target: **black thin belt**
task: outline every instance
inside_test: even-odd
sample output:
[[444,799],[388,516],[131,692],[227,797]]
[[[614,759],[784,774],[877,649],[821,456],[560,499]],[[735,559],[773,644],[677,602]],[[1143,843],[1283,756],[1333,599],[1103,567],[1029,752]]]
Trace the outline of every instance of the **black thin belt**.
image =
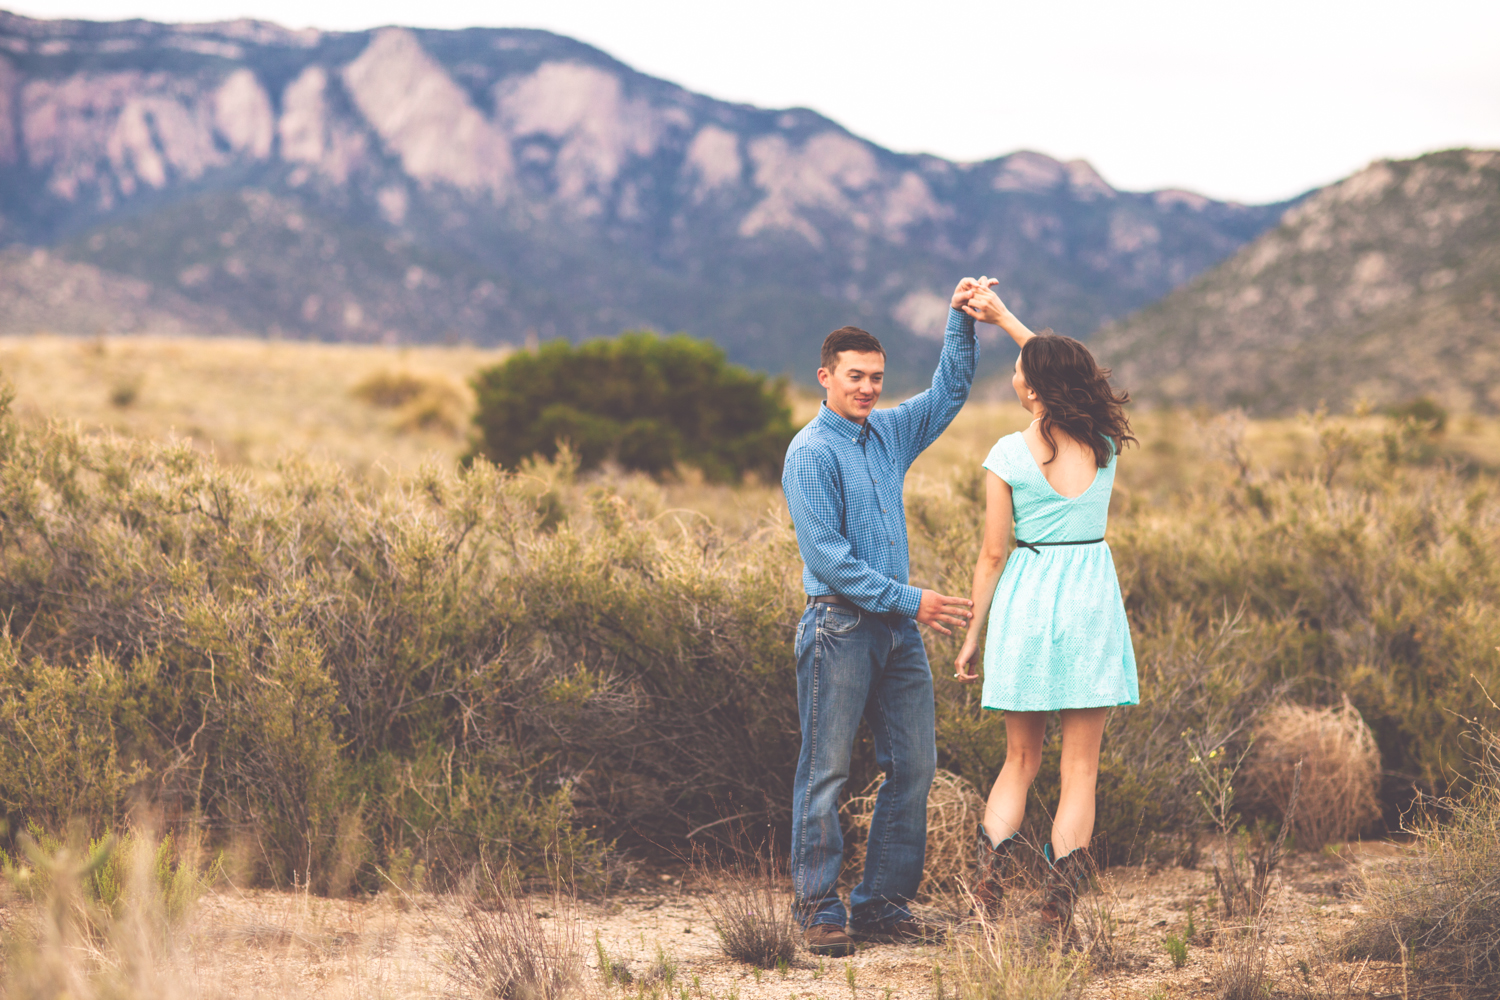
[[1029,542],[1017,539],[1017,546],[1029,549],[1040,554],[1040,547],[1053,546],[1067,546],[1096,544],[1106,541],[1103,537],[1094,539],[1073,541]]

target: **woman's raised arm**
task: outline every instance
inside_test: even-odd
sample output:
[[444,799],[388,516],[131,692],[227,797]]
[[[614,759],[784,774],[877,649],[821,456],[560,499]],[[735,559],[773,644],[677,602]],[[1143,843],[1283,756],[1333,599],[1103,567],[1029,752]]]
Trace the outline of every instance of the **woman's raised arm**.
[[962,308],[964,312],[978,321],[1000,326],[1020,347],[1036,335],[1013,315],[993,290],[993,285],[998,283],[997,279],[980,277],[977,288],[971,292],[967,303]]

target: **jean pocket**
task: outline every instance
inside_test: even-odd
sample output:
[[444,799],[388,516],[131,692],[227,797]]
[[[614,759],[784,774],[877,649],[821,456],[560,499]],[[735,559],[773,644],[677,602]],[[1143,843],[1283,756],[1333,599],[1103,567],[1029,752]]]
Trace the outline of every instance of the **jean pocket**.
[[839,635],[853,631],[859,624],[861,620],[861,613],[857,610],[846,608],[840,605],[828,604],[826,608],[821,628],[826,634]]
[[796,631],[794,642],[794,656],[800,658],[803,648],[803,640],[806,629],[806,621],[799,621]]

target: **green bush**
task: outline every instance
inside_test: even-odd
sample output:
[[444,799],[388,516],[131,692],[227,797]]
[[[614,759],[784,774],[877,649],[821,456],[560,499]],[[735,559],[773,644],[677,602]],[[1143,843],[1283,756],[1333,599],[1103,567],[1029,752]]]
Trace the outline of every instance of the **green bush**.
[[585,471],[611,459],[625,469],[660,475],[672,471],[679,462],[696,467],[712,481],[736,481],[747,472],[776,477],[793,432],[783,382],[768,383],[766,377],[729,364],[720,347],[680,335],[664,338],[647,333],[629,333],[612,340],[597,340],[574,347],[564,341],[552,341],[535,352],[522,352],[478,374],[473,382],[478,398],[475,453],[512,470],[533,454],[553,459],[559,441],[568,441]]

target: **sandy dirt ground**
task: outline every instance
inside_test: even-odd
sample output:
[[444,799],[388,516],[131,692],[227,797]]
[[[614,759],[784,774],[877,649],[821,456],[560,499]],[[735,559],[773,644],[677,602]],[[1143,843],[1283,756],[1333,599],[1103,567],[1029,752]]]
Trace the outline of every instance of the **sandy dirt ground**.
[[[162,981],[182,997],[428,997],[465,995],[449,975],[464,937],[465,906],[455,897],[423,894],[409,900],[395,894],[355,900],[328,900],[296,893],[218,889],[202,899]],[[870,946],[847,959],[818,959],[803,953],[784,971],[758,970],[724,956],[700,894],[671,872],[637,876],[635,885],[605,900],[570,902],[539,894],[526,899],[547,934],[565,941],[585,959],[587,996],[702,998],[709,1000],[835,1000],[901,1000],[955,996],[959,944]],[[1087,903],[1112,921],[1114,960],[1093,963],[1082,997],[1165,1000],[1214,996],[1216,904],[1212,873],[1206,864],[1198,869],[1117,867],[1106,872]],[[1268,971],[1272,998],[1402,998],[1400,968],[1376,962],[1346,963],[1334,959],[1335,944],[1356,919],[1360,905],[1350,896],[1362,866],[1385,863],[1400,851],[1394,844],[1369,844],[1343,854],[1294,855],[1285,863],[1273,904]],[[1176,969],[1163,944],[1168,934],[1185,935],[1191,911],[1195,930],[1184,966]],[[603,983],[597,958],[599,948],[630,972],[630,985]],[[25,909],[12,902],[4,915],[7,923],[25,919]],[[1015,921],[1032,920],[1023,901]],[[962,919],[953,925],[955,939],[966,933]],[[660,972],[673,968],[670,990]]]

